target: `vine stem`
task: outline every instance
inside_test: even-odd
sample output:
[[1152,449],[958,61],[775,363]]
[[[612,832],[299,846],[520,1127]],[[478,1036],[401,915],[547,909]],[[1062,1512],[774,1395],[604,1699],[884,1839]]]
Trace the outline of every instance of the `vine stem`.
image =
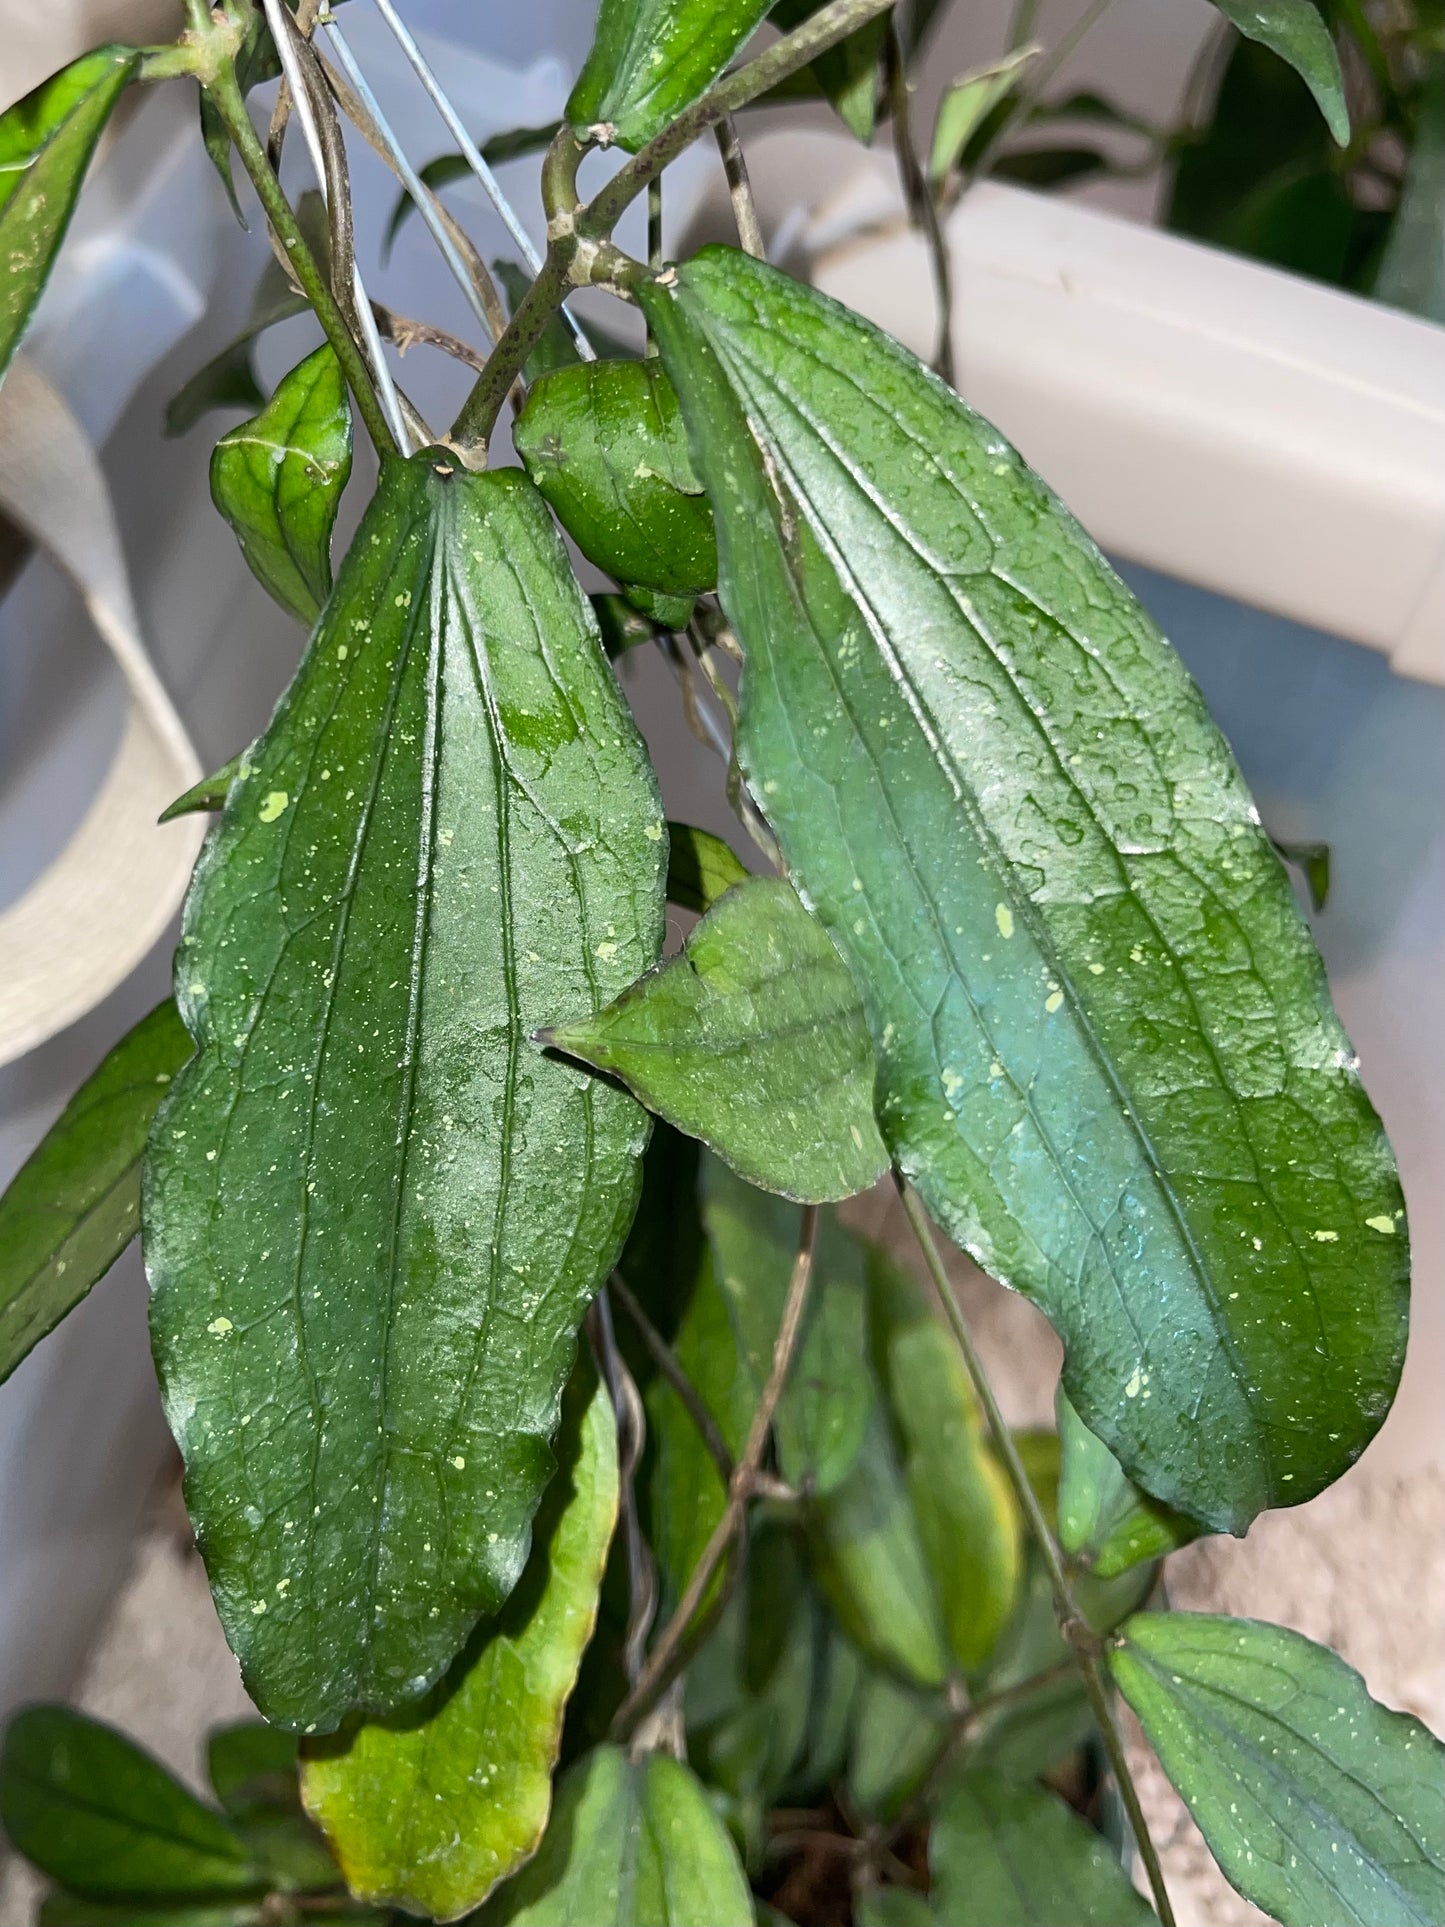
[[[373,443],[381,455],[396,455],[400,451],[374,389],[368,369],[324,275],[310,249],[253,124],[236,80],[233,57],[228,50],[205,85],[250,179],[269,222],[340,363]],[[203,33],[216,33],[207,14]]]
[[956,386],[952,341],[953,297],[951,262],[932,185],[923,168],[914,143],[911,119],[911,98],[905,56],[895,20],[889,24],[886,61],[896,156],[905,196],[914,223],[921,229],[929,250],[938,310],[937,332],[932,367],[949,386]]
[[613,1273],[608,1288],[631,1320],[654,1362],[685,1408],[714,1464],[725,1488],[730,1485],[735,1469],[730,1450],[712,1414],[674,1352],[619,1274]]
[[923,1204],[901,1173],[894,1171],[900,1198],[976,1395],[988,1421],[993,1439],[1016,1499],[1043,1558],[1053,1594],[1060,1628],[1081,1674],[1146,1872],[1161,1927],[1176,1927],[1157,1851],[1149,1832],[1100,1665],[1102,1645],[1075,1601],[1059,1548],[1001,1412],[947,1273]]
[[743,1450],[730,1479],[726,1508],[692,1571],[676,1609],[654,1645],[643,1672],[622,1703],[611,1725],[614,1735],[625,1736],[652,1707],[685,1663],[688,1634],[711,1582],[745,1525],[747,1504],[756,1490],[762,1458],[776,1410],[797,1350],[812,1272],[818,1221],[818,1207],[804,1206],[797,1254],[792,1269],[768,1376],[752,1419]]

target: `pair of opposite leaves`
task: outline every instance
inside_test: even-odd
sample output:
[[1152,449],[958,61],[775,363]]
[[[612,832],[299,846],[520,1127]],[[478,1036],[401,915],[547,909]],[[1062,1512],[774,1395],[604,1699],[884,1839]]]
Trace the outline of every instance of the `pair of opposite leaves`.
[[[748,653],[738,753],[802,894],[849,965],[876,1056],[878,1119],[889,1150],[954,1237],[1041,1303],[1066,1339],[1068,1389],[1085,1422],[1161,1497],[1214,1526],[1241,1527],[1264,1504],[1308,1497],[1356,1455],[1387,1406],[1401,1354],[1406,1260],[1397,1183],[1287,884],[1223,744],[1170,650],[1074,525],[990,429],[877,331],[758,263],[715,249],[642,294],[717,518],[721,600]],[[160,1371],[221,1613],[259,1703],[279,1722],[326,1729],[351,1706],[390,1707],[425,1690],[520,1573],[581,1310],[613,1260],[633,1207],[646,1117],[627,1094],[531,1049],[531,1031],[606,1007],[658,958],[666,836],[650,768],[539,497],[516,473],[463,474],[434,452],[388,468],[290,692],[234,780],[190,897],[176,981],[198,1051],[157,1124],[148,1177],[147,1226]]]

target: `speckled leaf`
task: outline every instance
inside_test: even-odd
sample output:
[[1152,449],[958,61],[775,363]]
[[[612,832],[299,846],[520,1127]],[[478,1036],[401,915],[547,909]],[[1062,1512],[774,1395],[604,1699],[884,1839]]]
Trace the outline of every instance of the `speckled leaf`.
[[687,824],[669,822],[669,862],[667,884],[668,900],[679,906],[700,913],[706,912],[727,891],[748,878],[749,872],[728,844],[716,836]]
[[298,673],[205,845],[187,905],[176,971],[179,1005],[199,1048],[153,1132],[144,1203],[154,1342],[168,1415],[187,1463],[187,1497],[223,1623],[259,1709],[278,1725],[330,1731],[350,1708],[386,1713],[427,1691],[457,1654],[480,1614],[498,1611],[522,1571],[582,1312],[615,1258],[635,1205],[647,1119],[629,1095],[533,1050],[528,1034],[557,1008],[604,1001],[654,961],[661,943],[666,832],[650,767],[544,505],[517,470],[468,474],[435,452],[388,465]]
[[1157,1919],[1152,1909],[1133,1887],[1111,1845],[1052,1792],[1027,1782],[1011,1782],[988,1773],[969,1772],[956,1775],[946,1786],[934,1809],[929,1842],[932,1918],[948,1927],[1143,1927]]
[[65,234],[94,149],[140,57],[136,51],[118,44],[93,50],[55,74],[0,115],[0,378],[8,367],[44,287]]
[[767,15],[773,0],[600,0],[594,44],[566,106],[566,118],[579,139],[588,139],[597,128],[606,128],[606,138],[634,152],[706,91]]
[[1133,1616],[1109,1655],[1113,1676],[1232,1885],[1284,1927],[1431,1927],[1445,1917],[1445,1748],[1419,1721],[1372,1701],[1359,1675],[1332,1652],[1284,1628],[1223,1616],[1170,1613]]
[[[676,394],[656,359],[576,362],[536,378],[513,425],[513,439],[524,466],[584,555],[622,583],[669,597],[688,596],[715,586],[716,548],[711,508],[692,469]],[[666,606],[649,612],[667,620]]]
[[692,930],[680,955],[661,964],[604,1010],[540,1033],[539,1040],[621,1078],[649,1108],[684,1133],[701,1139],[752,1185],[796,1200],[818,1202],[846,1198],[871,1187],[890,1165],[873,1116],[874,1054],[856,987],[831,940],[784,879],[759,877],[729,889]]
[[417,1708],[389,1721],[350,1724],[332,1738],[304,1743],[302,1787],[306,1807],[328,1837],[352,1894],[449,1922],[477,1905],[534,1851],[546,1825],[565,1705],[596,1620],[599,1590],[618,1508],[617,1424],[607,1395],[588,1364],[573,1374],[557,1444],[559,1467],[538,1511],[530,1566],[498,1619],[483,1622],[445,1680]]
[[1201,1531],[1197,1523],[1149,1497],[1127,1477],[1109,1449],[1087,1429],[1060,1388],[1057,1397],[1057,1416],[1062,1452],[1058,1505],[1058,1532],[1063,1549],[1102,1580],[1114,1577],[1145,1561],[1161,1558],[1196,1539]]
[[925,1306],[917,1286],[879,1251],[869,1258],[870,1306],[874,1358],[889,1407],[911,1505],[954,1659],[966,1671],[979,1667],[991,1653],[1019,1595],[1022,1567],[1022,1532],[1019,1514],[1004,1475],[984,1437],[981,1417],[955,1341]]
[[[840,1482],[857,1455],[876,1401],[870,1373],[864,1368],[867,1340],[865,1249],[826,1212],[818,1226],[813,1277],[798,1353],[773,1421],[779,1464],[785,1478],[801,1489],[822,1495]],[[728,1306],[741,1356],[752,1380],[754,1405],[766,1381],[799,1240],[802,1214],[797,1206],[746,1184],[716,1157],[705,1157],[702,1170],[703,1220],[720,1288]]]
[[752,1897],[732,1843],[696,1777],[675,1759],[656,1753],[633,1760],[617,1748],[603,1745],[579,1761],[560,1781],[551,1822],[535,1859],[489,1902],[476,1927],[639,1927],[753,1927]]
[[944,1227],[990,1271],[1036,1298],[1065,1340],[1065,1384],[1080,1415],[1148,1491],[1216,1527],[1242,1530],[1261,1507],[1306,1499],[1352,1463],[1389,1407],[1404,1350],[1408,1262],[1398,1178],[1292,892],[1225,744],[1175,655],[1081,530],[995,432],[895,342],[819,294],[734,251],[711,248],[641,293],[718,514],[721,602],[747,654],[738,742],[742,767],[780,842],[795,887],[837,940],[862,991],[878,1054],[882,1133]]
[[1350,138],[1350,123],[1339,59],[1328,26],[1315,0],[1213,0],[1213,4],[1243,35],[1271,49],[1299,73],[1314,96],[1336,142],[1343,147]]
[[160,1765],[114,1729],[61,1705],[26,1708],[10,1722],[0,1759],[0,1821],[14,1849],[73,1892],[94,1899],[219,1896],[263,1890],[268,1876],[235,1825],[187,1791]]
[[141,1159],[152,1120],[176,1072],[192,1053],[192,1043],[169,999],[126,1034],[74,1096],[0,1199],[0,1382],[80,1302],[117,1259],[139,1230]]
[[331,589],[330,544],[336,517],[352,464],[352,418],[345,380],[333,349],[324,344],[284,377],[262,413],[230,430],[217,444],[210,464],[210,485],[215,506],[232,527],[251,571],[279,604],[310,627]]

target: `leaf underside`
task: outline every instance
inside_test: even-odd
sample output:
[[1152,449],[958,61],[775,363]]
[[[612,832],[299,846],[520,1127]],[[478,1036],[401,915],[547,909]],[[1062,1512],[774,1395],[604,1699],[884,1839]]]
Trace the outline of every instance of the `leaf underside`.
[[995,1275],[1034,1296],[1065,1340],[1068,1393],[1085,1421],[1149,1492],[1213,1526],[1240,1531],[1263,1506],[1307,1499],[1357,1457],[1387,1410],[1402,1360],[1409,1266],[1398,1178],[1289,887],[1227,748],[1173,652],[1088,539],[1000,437],[894,342],[832,302],[730,249],[709,249],[641,296],[688,420],[694,461],[718,514],[721,602],[745,649],[739,755],[801,895],[834,935],[862,990],[878,1059],[883,1136],[946,1230]]
[[153,1133],[144,1204],[154,1343],[168,1416],[187,1463],[187,1496],[222,1621],[257,1705],[277,1724],[328,1732],[353,1706],[384,1713],[424,1693],[458,1652],[480,1613],[497,1611],[521,1573],[581,1313],[613,1261],[635,1206],[647,1119],[629,1095],[537,1054],[526,1038],[557,1007],[606,1001],[654,961],[661,947],[666,832],[650,767],[543,504],[518,471],[469,475],[435,453],[389,464],[291,689],[234,782],[196,870],[177,960],[177,1001],[199,1048]]

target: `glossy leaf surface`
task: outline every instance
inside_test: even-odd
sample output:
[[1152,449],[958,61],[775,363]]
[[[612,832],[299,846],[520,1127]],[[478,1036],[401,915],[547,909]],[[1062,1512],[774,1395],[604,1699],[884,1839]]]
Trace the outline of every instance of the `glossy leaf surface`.
[[900,1451],[905,1482],[954,1659],[966,1671],[977,1668],[990,1655],[1015,1605],[1022,1574],[1022,1535],[1019,1514],[1002,1470],[985,1441],[981,1417],[955,1341],[925,1306],[916,1285],[881,1253],[872,1253],[869,1263],[873,1352]]
[[706,91],[767,15],[772,0],[600,0],[594,44],[565,108],[567,120],[579,139],[586,140],[595,128],[597,135],[634,152]]
[[1409,1267],[1397,1176],[1292,893],[1225,744],[1175,655],[1087,538],[999,436],[895,343],[824,297],[729,249],[708,249],[641,297],[680,395],[697,466],[719,511],[721,601],[747,655],[738,743],[743,769],[778,838],[798,892],[833,934],[863,992],[878,1057],[880,1125],[898,1160],[946,1229],[990,1271],[1035,1297],[1064,1337],[1069,1395],[1086,1422],[1151,1493],[1215,1526],[1241,1530],[1263,1505],[1306,1499],[1357,1457],[1389,1405],[1402,1358]]
[[140,57],[134,49],[112,44],[89,52],[51,77],[0,115],[0,378],[8,367],[47,281],[70,220],[94,149]]
[[1445,1747],[1418,1721],[1372,1701],[1359,1675],[1335,1654],[1283,1628],[1224,1616],[1173,1613],[1138,1615],[1128,1621],[1108,1660],[1115,1679],[1230,1882],[1285,1927],[1425,1927],[1445,1916]]
[[650,767],[544,505],[517,470],[471,476],[435,454],[388,466],[291,688],[232,788],[189,895],[177,968],[178,1001],[200,1049],[153,1137],[145,1207],[153,1334],[168,1414],[187,1463],[187,1494],[221,1618],[259,1708],[277,1724],[330,1731],[351,1707],[390,1712],[436,1682],[483,1613],[497,1612],[521,1573],[581,1313],[615,1258],[635,1205],[646,1118],[629,1095],[537,1053],[526,1039],[555,1008],[604,1001],[651,964],[660,949],[666,833]]
[[261,414],[229,431],[217,444],[210,464],[210,485],[215,506],[233,528],[250,569],[276,601],[310,627],[331,589],[330,539],[352,462],[352,420],[345,380],[333,349],[324,344],[285,376]]
[[1269,48],[1298,72],[1309,87],[1337,145],[1344,146],[1350,137],[1350,125],[1338,55],[1323,15],[1313,0],[1213,0],[1213,4],[1244,36]]
[[[774,1418],[774,1433],[780,1467],[787,1481],[819,1495],[838,1485],[857,1456],[876,1400],[870,1374],[861,1368],[868,1344],[865,1249],[826,1212],[818,1225],[812,1283],[795,1361]],[[802,1214],[797,1206],[746,1184],[717,1158],[707,1157],[702,1166],[703,1221],[720,1289],[729,1309],[740,1355],[752,1380],[754,1407],[766,1382],[799,1242]]]
[[674,596],[710,589],[716,581],[716,550],[711,509],[689,462],[686,437],[673,387],[655,360],[577,362],[536,379],[514,424],[513,440],[527,470],[587,559],[623,582]]
[[1058,1499],[1058,1532],[1062,1548],[1101,1579],[1114,1577],[1143,1562],[1166,1556],[1200,1536],[1198,1523],[1150,1498],[1129,1479],[1107,1447],[1087,1429],[1061,1389],[1056,1402],[1062,1459]]
[[139,1229],[141,1159],[153,1117],[177,1071],[191,1055],[193,1045],[169,999],[124,1036],[75,1095],[0,1199],[0,1382],[73,1309],[119,1257]]
[[551,1822],[536,1857],[490,1902],[477,1921],[480,1927],[653,1927],[751,1927],[754,1918],[750,1892],[734,1848],[703,1787],[687,1768],[664,1754],[649,1754],[634,1762],[617,1748],[603,1745],[579,1761],[559,1783]]
[[608,1396],[589,1366],[575,1374],[557,1444],[559,1467],[538,1511],[530,1567],[497,1620],[484,1621],[444,1681],[416,1709],[387,1722],[362,1722],[329,1740],[308,1742],[301,1784],[306,1807],[327,1835],[353,1894],[447,1922],[476,1906],[534,1850],[546,1825],[565,1704],[596,1620],[598,1595],[618,1508],[617,1426]]
[[795,1200],[816,1202],[846,1198],[872,1186],[890,1165],[873,1114],[874,1056],[858,993],[830,938],[783,879],[758,877],[732,887],[696,924],[679,956],[664,962],[601,1012],[541,1032],[541,1041],[621,1078],[649,1109],[708,1145],[750,1183]]
[[748,880],[749,872],[728,844],[712,834],[687,824],[669,822],[669,862],[667,884],[668,901],[700,914],[707,911],[732,887]]
[[0,1821],[13,1847],[44,1872],[80,1896],[99,1899],[217,1896],[258,1891],[267,1879],[239,1831],[219,1813],[201,1803],[156,1762],[113,1729],[62,1706],[37,1706],[22,1711],[10,1722],[0,1759]]
[[932,1920],[948,1927],[1143,1927],[1157,1918],[1145,1900],[1134,1890],[1112,1846],[1053,1793],[1028,1782],[1012,1782],[987,1773],[969,1772],[952,1778],[934,1809],[929,1845]]

